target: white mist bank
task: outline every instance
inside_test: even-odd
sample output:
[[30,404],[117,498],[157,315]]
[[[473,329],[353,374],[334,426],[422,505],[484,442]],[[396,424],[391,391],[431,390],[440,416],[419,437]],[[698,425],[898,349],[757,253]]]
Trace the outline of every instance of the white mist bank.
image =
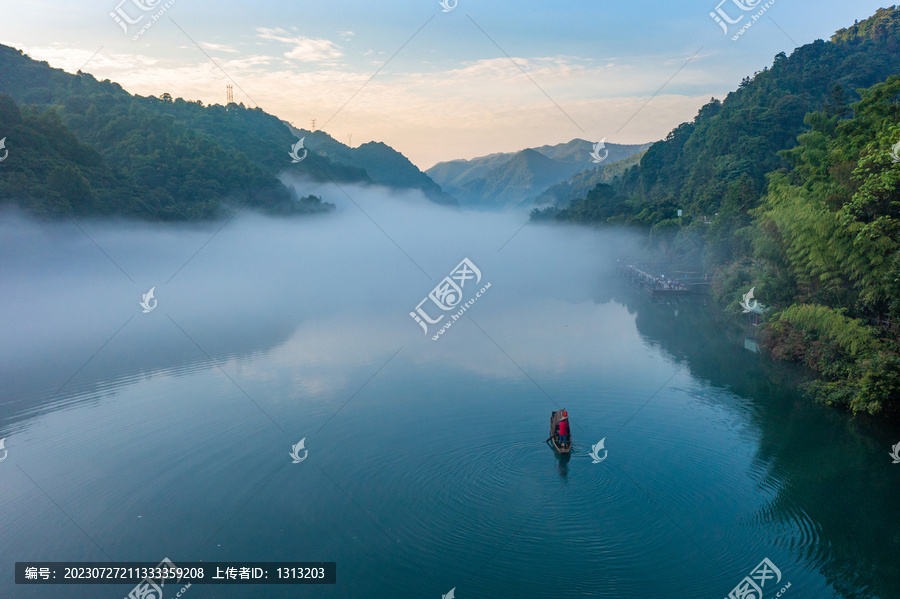
[[[337,205],[335,213],[295,218],[270,218],[246,210],[227,223],[165,224],[114,221],[40,222],[7,213],[0,222],[0,334],[7,342],[0,347],[0,375],[23,394],[51,394],[67,381],[57,373],[79,373],[69,386],[84,378],[108,376],[127,364],[144,372],[176,367],[185,361],[221,360],[262,351],[287,343],[300,327],[307,341],[297,343],[294,355],[333,361],[335,368],[405,346],[419,353],[425,343],[441,347],[419,356],[422,360],[439,359],[438,355],[464,351],[473,324],[456,324],[434,343],[435,325],[425,334],[409,314],[462,259],[468,258],[491,284],[490,291],[465,314],[485,326],[502,323],[518,331],[513,336],[539,334],[545,325],[534,314],[546,313],[548,302],[590,303],[611,273],[615,258],[636,241],[631,234],[580,227],[526,224],[526,216],[516,213],[472,213],[434,205],[417,192],[401,193],[377,187],[298,184],[298,193],[314,193]],[[145,315],[138,302],[151,287],[159,304]],[[536,364],[563,358],[537,354],[523,359]],[[194,341],[170,335],[177,325]],[[584,332],[587,323],[572,323],[571,333]],[[473,357],[470,367],[480,370],[486,365]]]

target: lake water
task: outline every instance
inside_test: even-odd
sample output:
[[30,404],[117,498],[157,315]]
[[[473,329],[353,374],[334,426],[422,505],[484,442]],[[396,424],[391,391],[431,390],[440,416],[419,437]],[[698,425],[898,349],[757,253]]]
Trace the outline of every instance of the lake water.
[[[347,189],[364,213],[338,192],[323,190],[341,209],[331,216],[279,221],[243,214],[222,228],[89,223],[35,224],[8,215],[0,228],[0,311],[2,318],[0,432],[9,453],[0,466],[0,597],[124,598],[132,586],[18,586],[12,583],[14,561],[335,561],[338,584],[331,586],[191,586],[185,597],[428,597],[537,598],[721,598],[767,557],[782,576],[766,582],[764,597],[804,598],[900,596],[900,468],[887,456],[900,431],[808,403],[792,388],[797,374],[744,350],[742,330],[712,320],[701,303],[656,305],[614,276],[614,259],[633,243],[626,234],[526,225],[522,215],[454,212],[355,188]],[[463,302],[491,284],[435,342],[409,314],[466,257],[480,270],[481,281],[465,280]],[[551,411],[564,406],[570,414],[574,443],[572,457],[561,460],[545,443]],[[152,286],[158,305],[146,314],[138,303]],[[291,447],[305,438],[306,460],[292,464]],[[607,457],[596,464],[588,452],[603,438]],[[422,308],[433,317],[441,312],[428,302]]]

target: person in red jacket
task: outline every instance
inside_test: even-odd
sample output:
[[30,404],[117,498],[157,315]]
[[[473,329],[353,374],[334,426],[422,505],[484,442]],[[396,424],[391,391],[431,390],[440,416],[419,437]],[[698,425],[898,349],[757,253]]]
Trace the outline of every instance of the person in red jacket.
[[567,446],[569,442],[569,433],[570,435],[569,425],[567,417],[567,412],[564,411],[561,419],[558,426],[559,428],[559,438],[561,446]]

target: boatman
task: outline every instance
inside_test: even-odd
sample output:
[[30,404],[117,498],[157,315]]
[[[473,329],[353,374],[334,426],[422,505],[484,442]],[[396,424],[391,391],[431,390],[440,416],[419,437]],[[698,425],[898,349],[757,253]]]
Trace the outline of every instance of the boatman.
[[563,411],[562,417],[559,423],[559,438],[561,446],[567,446],[569,441],[569,425],[567,417],[567,412]]

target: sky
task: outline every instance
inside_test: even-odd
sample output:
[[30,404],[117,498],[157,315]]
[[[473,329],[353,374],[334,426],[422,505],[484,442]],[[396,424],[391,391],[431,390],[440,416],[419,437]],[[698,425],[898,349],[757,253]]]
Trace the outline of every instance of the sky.
[[[642,143],[661,139],[713,97],[722,98],[746,77],[770,65],[776,54],[830,35],[888,5],[870,0],[818,2],[803,0],[683,0],[679,2],[586,0],[547,1],[415,0],[352,2],[341,0],[244,1],[232,0],[30,0],[26,2],[0,1],[0,42],[69,72],[80,70],[117,82],[131,94],[159,96],[164,93],[209,104],[225,104],[227,83],[233,85],[234,101],[258,107],[300,127],[322,129],[338,140],[355,146],[379,140],[397,149],[423,170],[439,162],[564,142],[576,138],[613,143]],[[736,24],[718,24],[709,14],[717,11]],[[760,15],[741,35],[737,32],[756,15]]]

